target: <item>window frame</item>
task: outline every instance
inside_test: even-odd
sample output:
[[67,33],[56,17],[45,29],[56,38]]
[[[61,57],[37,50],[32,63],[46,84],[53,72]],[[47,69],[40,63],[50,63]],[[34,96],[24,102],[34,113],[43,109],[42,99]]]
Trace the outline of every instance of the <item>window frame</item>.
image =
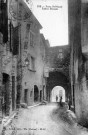
[[[28,39],[29,37],[30,29],[31,25],[29,24],[27,22],[26,27],[26,37],[24,38]],[[28,26],[30,25],[30,27]]]
[[[33,47],[35,46],[35,34],[31,29],[30,31],[30,46]],[[31,35],[32,37],[32,45],[31,42]]]
[[33,71],[37,71],[35,69],[35,57],[31,56],[30,57],[30,61],[29,70]]
[[59,49],[58,57],[59,59],[63,59],[63,49]]

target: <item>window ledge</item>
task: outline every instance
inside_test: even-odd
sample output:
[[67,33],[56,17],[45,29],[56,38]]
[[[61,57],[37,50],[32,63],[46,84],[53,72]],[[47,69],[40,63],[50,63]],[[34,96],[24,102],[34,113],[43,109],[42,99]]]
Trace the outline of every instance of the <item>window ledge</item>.
[[30,69],[29,70],[29,71],[34,72],[36,72],[36,70]]

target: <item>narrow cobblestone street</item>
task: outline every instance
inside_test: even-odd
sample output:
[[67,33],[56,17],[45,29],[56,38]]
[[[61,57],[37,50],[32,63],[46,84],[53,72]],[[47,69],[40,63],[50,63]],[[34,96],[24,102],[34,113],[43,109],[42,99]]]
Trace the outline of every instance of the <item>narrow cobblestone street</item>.
[[55,104],[49,104],[47,105],[41,105],[33,108],[27,109],[21,109],[19,112],[18,117],[15,117],[10,125],[8,125],[3,133],[3,135],[88,135],[88,132],[82,129],[81,129],[75,125],[70,125],[65,122],[62,121],[58,116],[58,112],[54,116],[54,110],[56,110],[58,106]]

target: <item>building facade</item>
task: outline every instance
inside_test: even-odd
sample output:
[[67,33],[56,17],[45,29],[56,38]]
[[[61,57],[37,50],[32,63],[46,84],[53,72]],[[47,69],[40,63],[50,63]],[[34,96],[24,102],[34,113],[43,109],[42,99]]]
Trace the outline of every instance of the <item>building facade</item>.
[[27,105],[31,105],[35,102],[37,102],[41,101],[45,98],[46,94],[45,95],[46,83],[46,77],[44,77],[44,68],[46,64],[45,58],[46,48],[47,45],[43,35],[40,34],[40,30],[42,27],[41,25],[31,11],[28,7],[24,2],[20,2],[21,4],[20,10],[25,14],[29,13],[27,14],[31,15],[29,16],[24,20],[19,21],[20,25],[20,55],[21,65],[21,69],[20,73],[21,73],[20,77],[17,78],[21,78],[22,85],[21,86],[20,93],[18,89],[18,103],[20,98],[20,103],[26,103]]
[[59,86],[64,88],[65,90],[65,98],[67,102],[71,94],[70,91],[70,80],[69,73],[70,57],[70,49],[69,45],[63,45],[65,46],[50,47],[49,50],[48,57],[49,65],[48,63],[49,67],[49,75],[47,79],[47,100],[50,101],[52,90],[55,86]]
[[87,27],[88,20],[87,17],[87,9],[88,11],[87,5],[87,1],[75,0],[74,1],[70,0],[68,1],[69,7],[69,39],[69,43],[71,47],[71,58],[70,62],[71,72],[71,85],[72,103],[74,107],[75,111],[75,112],[78,118],[79,122],[81,122],[82,125],[86,125],[88,122],[87,115],[88,117],[88,83],[87,79],[88,67],[88,60],[87,53],[88,55],[87,46],[87,34],[88,36]]
[[0,21],[1,19],[0,24],[0,76],[1,80],[0,83],[0,107],[2,108],[0,108],[2,115],[2,117],[10,115],[16,108],[16,90],[17,80],[16,82],[17,74],[17,51],[14,55],[15,48],[14,50],[14,44],[16,44],[16,39],[12,39],[12,36],[15,36],[13,32],[14,29],[11,22],[11,17],[9,13],[9,1],[4,1],[2,0],[0,3],[0,11],[1,9],[0,14]]
[[88,12],[87,14],[88,10],[88,1],[84,1],[82,0],[81,3],[81,21],[82,19],[81,26],[81,40],[82,54],[84,59],[83,60],[83,66],[84,72],[82,82],[82,90],[81,88],[82,92],[82,119],[84,119],[85,123],[86,126],[88,123],[88,119],[85,118],[88,116],[88,37],[87,39],[88,35],[88,30],[87,32],[88,24]]
[[46,99],[46,80],[47,76],[45,74],[45,69],[47,61],[46,56],[48,45],[48,40],[47,42],[42,34],[40,34],[40,30],[42,27],[41,25],[31,11],[28,6],[23,0],[21,1],[4,1],[2,0],[0,4],[1,8],[0,9],[0,19],[2,22],[0,21],[0,113],[1,117],[3,117],[12,114],[15,109],[19,107],[21,102],[22,103],[27,103],[27,105],[31,105],[35,102],[38,102],[43,100]]

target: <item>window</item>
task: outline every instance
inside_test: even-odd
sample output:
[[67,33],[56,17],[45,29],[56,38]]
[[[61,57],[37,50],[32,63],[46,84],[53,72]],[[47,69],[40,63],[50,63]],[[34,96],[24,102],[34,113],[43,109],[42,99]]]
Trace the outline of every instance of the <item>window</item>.
[[16,109],[15,108],[15,76],[12,76],[12,110]]
[[12,35],[12,40],[13,38],[12,43],[12,49],[13,55],[15,55],[19,54],[19,26],[15,27],[13,27],[12,30],[13,34]]
[[26,27],[26,38],[28,38],[29,37],[30,25],[31,24],[27,24]]
[[34,35],[31,31],[30,34],[30,46],[34,46]]
[[24,92],[24,102],[27,103],[28,103],[27,94],[28,96],[28,89],[25,89]]
[[59,49],[58,59],[59,57],[59,59],[63,59],[63,54],[62,49]]
[[25,41],[24,44],[24,49],[28,49],[28,41]]
[[59,49],[59,53],[62,53],[62,49]]
[[35,71],[35,58],[31,56],[30,59],[30,69],[34,71]]
[[5,1],[0,1],[0,32],[2,33],[3,37],[3,41],[5,44],[8,40],[8,16],[7,9],[8,5],[7,7],[7,2]]
[[62,59],[63,58],[63,54],[61,53],[59,53],[59,58]]

